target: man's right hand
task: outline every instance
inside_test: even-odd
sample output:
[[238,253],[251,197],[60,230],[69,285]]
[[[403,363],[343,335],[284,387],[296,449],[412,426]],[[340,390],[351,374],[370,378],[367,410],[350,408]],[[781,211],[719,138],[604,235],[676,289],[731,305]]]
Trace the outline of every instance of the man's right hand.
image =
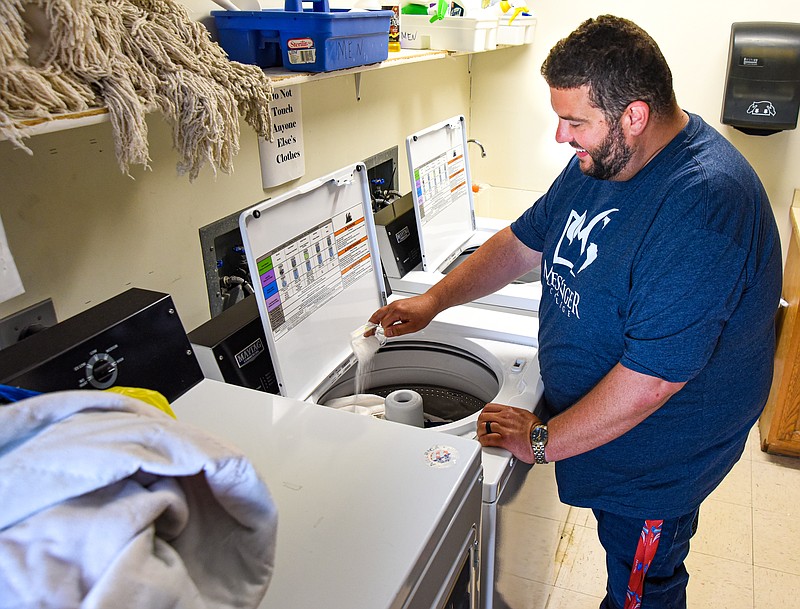
[[419,331],[428,325],[437,313],[441,311],[434,297],[427,293],[421,295],[397,300],[377,310],[369,319],[371,323],[383,325],[385,337],[395,337]]
[[542,254],[529,248],[516,237],[510,227],[505,227],[497,232],[463,262],[430,288],[425,294],[395,301],[375,312],[369,322],[382,325],[387,337],[399,336],[422,330],[439,313],[448,308],[467,303],[492,293],[539,265]]

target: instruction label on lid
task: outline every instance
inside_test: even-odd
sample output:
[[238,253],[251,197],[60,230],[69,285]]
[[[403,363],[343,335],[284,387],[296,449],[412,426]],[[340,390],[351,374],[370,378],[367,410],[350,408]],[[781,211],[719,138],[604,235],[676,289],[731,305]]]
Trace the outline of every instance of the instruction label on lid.
[[464,154],[462,145],[457,146],[414,169],[414,177],[421,224],[425,224],[434,218],[442,211],[463,197],[468,196]]
[[258,272],[274,339],[278,340],[354,282],[372,271],[372,266],[363,207],[356,206],[289,240],[257,260]]

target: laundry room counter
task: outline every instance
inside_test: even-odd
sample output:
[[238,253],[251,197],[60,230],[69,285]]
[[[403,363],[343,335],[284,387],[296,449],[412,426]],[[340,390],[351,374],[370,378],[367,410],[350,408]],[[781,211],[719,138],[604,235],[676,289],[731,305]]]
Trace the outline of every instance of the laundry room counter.
[[778,339],[772,385],[769,397],[763,413],[759,420],[759,427],[762,450],[768,453],[800,457],[800,381],[800,318],[797,313],[800,308],[800,188],[795,193],[793,203],[790,210],[792,231],[783,277],[783,299],[789,304],[779,310],[777,323]]

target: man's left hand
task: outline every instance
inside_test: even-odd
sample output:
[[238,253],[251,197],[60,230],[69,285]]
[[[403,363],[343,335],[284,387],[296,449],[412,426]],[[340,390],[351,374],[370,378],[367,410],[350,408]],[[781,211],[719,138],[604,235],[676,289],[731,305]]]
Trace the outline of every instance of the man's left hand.
[[495,403],[488,403],[479,416],[477,424],[477,438],[482,446],[500,447],[509,451],[519,460],[529,464],[534,463],[535,459],[531,448],[530,433],[534,425],[541,423],[540,419],[535,415],[527,410]]

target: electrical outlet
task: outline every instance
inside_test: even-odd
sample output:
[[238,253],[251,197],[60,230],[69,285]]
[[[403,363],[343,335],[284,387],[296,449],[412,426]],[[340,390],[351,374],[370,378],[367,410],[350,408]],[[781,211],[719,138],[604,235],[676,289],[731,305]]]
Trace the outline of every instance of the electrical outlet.
[[31,334],[57,324],[57,320],[52,300],[49,298],[10,315],[0,320],[0,349],[13,345]]

